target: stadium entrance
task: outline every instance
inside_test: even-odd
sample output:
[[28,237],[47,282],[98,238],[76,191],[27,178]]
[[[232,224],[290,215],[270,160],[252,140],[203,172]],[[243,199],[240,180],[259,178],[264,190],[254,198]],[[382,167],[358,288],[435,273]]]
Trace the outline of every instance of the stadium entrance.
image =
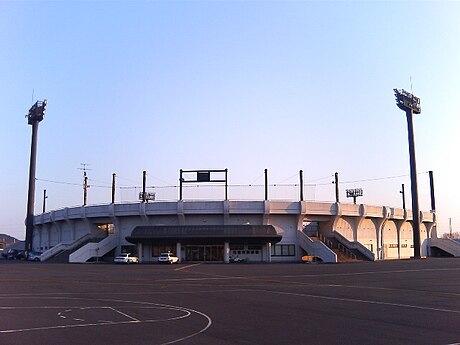
[[253,261],[265,261],[270,262],[270,244],[278,243],[282,237],[272,225],[155,225],[139,226],[134,228],[130,236],[125,237],[127,241],[137,245],[141,262],[155,262],[163,249],[175,254],[183,262],[230,262],[233,257]]
[[220,261],[220,262],[224,261],[224,246],[220,245],[188,245],[184,247],[185,251],[185,261]]

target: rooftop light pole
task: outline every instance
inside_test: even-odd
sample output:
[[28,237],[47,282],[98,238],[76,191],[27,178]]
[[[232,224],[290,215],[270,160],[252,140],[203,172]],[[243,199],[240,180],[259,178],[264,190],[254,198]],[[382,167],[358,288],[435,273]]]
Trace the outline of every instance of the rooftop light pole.
[[354,204],[356,204],[357,197],[359,197],[363,196],[363,190],[360,188],[357,188],[353,189],[346,189],[346,196],[349,198],[353,198]]
[[27,207],[26,222],[25,251],[30,252],[32,249],[32,245],[34,221],[35,188],[36,168],[37,139],[39,122],[43,120],[45,113],[45,108],[47,104],[47,99],[42,101],[38,101],[29,109],[29,113],[25,116],[28,120],[28,124],[32,126],[31,152],[30,156],[29,175],[28,200]]
[[421,258],[420,226],[420,217],[418,197],[417,175],[415,151],[415,145],[413,123],[413,114],[420,114],[421,112],[420,99],[407,91],[403,90],[394,89],[394,93],[396,98],[396,103],[398,107],[406,113],[408,128],[408,138],[409,146],[410,164],[411,186],[412,211],[413,217],[413,233],[414,255],[416,259]]

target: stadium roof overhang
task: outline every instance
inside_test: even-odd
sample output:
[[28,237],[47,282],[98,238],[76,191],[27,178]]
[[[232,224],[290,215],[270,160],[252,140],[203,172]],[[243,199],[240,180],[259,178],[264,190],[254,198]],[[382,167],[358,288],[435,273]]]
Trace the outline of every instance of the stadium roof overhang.
[[270,225],[186,225],[182,226],[138,226],[134,228],[130,236],[125,237],[127,241],[133,243],[139,243],[180,242],[185,244],[190,243],[221,243],[225,242],[234,243],[255,243],[260,244],[269,242],[276,243],[282,239],[282,236],[278,234],[274,226]]

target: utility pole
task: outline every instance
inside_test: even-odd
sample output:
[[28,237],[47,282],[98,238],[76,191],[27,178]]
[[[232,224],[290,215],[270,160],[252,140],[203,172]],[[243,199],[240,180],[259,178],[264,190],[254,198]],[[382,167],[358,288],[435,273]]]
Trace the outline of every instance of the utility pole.
[[394,93],[396,98],[396,103],[398,107],[406,113],[408,129],[408,138],[410,162],[411,188],[412,209],[413,223],[413,234],[414,256],[415,259],[421,259],[420,225],[420,216],[418,196],[417,173],[416,165],[415,146],[413,123],[413,114],[421,114],[420,99],[407,91],[403,90],[394,89]]
[[265,198],[264,200],[268,201],[268,169],[264,169],[265,181]]
[[112,175],[112,186],[111,203],[114,204],[115,202],[115,191],[116,185],[115,187],[116,179],[116,175],[114,172]]
[[48,197],[46,191],[46,189],[44,189],[43,194],[43,210],[42,210],[44,214],[46,211],[46,200]]
[[405,186],[406,185],[402,184],[402,188],[400,192],[402,195],[402,200],[403,210],[406,210],[405,199]]
[[336,203],[339,203],[339,177],[338,172],[335,172],[335,181],[332,183],[335,183],[335,191],[336,199]]
[[37,144],[39,123],[43,120],[45,114],[45,110],[47,103],[47,99],[42,101],[38,101],[29,109],[29,113],[25,116],[28,120],[28,124],[32,126],[31,152],[30,156],[29,173],[28,201],[27,205],[26,224],[25,247],[25,251],[29,252],[32,250],[32,246],[34,222],[35,187],[36,169],[36,162]]
[[434,183],[433,171],[429,171],[430,188],[431,202],[431,212],[433,212],[433,214],[436,210],[435,196]]
[[87,204],[87,192],[89,187],[90,187],[88,183],[87,171],[92,169],[88,169],[87,166],[90,165],[85,163],[81,163],[79,164],[83,166],[82,168],[79,168],[79,170],[83,170],[83,206],[86,206]]
[[147,174],[145,170],[143,171],[143,175],[142,192],[142,202],[146,203],[146,176]]
[[303,170],[300,170],[299,173],[299,178],[300,182],[299,180],[300,188],[300,201],[304,201],[304,196],[303,192],[304,194],[303,185]]

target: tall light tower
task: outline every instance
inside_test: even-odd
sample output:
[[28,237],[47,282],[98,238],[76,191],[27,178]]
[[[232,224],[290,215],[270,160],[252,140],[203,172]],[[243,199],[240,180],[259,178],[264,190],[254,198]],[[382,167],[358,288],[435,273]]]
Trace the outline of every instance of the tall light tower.
[[418,197],[417,172],[416,166],[415,147],[413,124],[413,114],[420,114],[421,112],[420,99],[407,91],[403,90],[394,89],[394,93],[396,98],[396,103],[398,107],[406,113],[408,128],[408,138],[409,146],[410,164],[411,186],[412,209],[413,219],[413,234],[414,254],[414,258],[421,258],[420,227],[420,217]]
[[353,189],[346,189],[346,196],[349,198],[353,198],[354,204],[356,204],[357,197],[359,197],[363,196],[363,192],[362,188],[357,188]]
[[47,99],[42,101],[38,101],[29,109],[29,113],[25,116],[28,120],[28,124],[32,126],[31,152],[30,156],[29,175],[28,204],[27,203],[26,225],[25,250],[29,253],[32,249],[33,228],[34,226],[33,221],[34,215],[35,193],[36,160],[38,129],[39,123],[43,120],[45,113],[45,108],[47,104]]

